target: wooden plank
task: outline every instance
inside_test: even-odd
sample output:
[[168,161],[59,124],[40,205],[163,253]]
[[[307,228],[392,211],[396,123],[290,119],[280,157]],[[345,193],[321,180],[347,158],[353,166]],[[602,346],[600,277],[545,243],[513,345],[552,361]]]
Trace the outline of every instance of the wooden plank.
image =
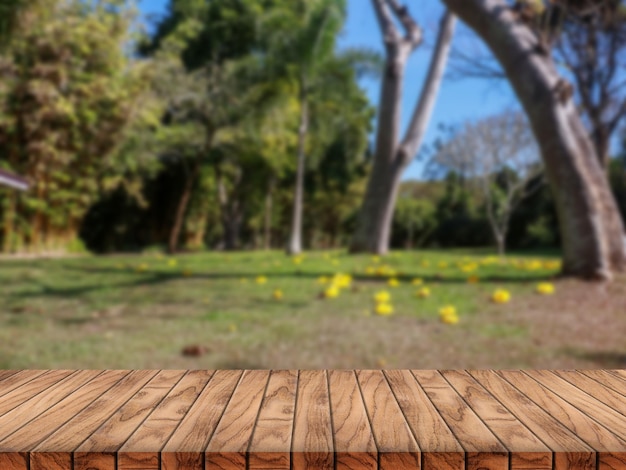
[[71,418],[87,406],[95,399],[124,377],[130,371],[107,371],[95,377],[79,389],[75,390],[53,406],[49,408],[6,438],[0,441],[0,451],[12,451],[16,450],[29,451],[49,436]]
[[70,470],[72,466],[72,452],[125,402],[150,380],[159,371],[137,370],[131,372],[110,389],[72,418],[37,446],[31,453],[31,470]]
[[150,469],[159,470],[159,453],[162,448],[214,373],[213,371],[199,370],[190,371],[174,386],[163,400],[149,415],[118,451],[118,470],[146,470]]
[[463,470],[465,465],[465,451],[437,410],[409,370],[385,370],[384,373],[391,387],[393,393],[402,411],[422,453],[423,465],[423,470]]
[[507,374],[512,378],[508,380],[519,388],[518,384],[522,384],[529,389],[534,390],[533,399],[547,410],[558,420],[574,432],[584,441],[599,453],[599,461],[601,465],[606,461],[613,463],[618,462],[626,468],[626,418],[563,379],[547,371],[523,371],[511,371]]
[[[235,390],[214,433],[205,450],[205,460],[207,468],[223,470],[237,468],[246,468],[246,456],[252,437],[253,432],[264,394],[271,372],[267,370],[246,370]],[[183,467],[172,467],[178,469]]]
[[176,430],[162,449],[161,464],[164,469],[171,470],[185,470],[195,468],[203,459],[204,450],[213,434],[242,374],[242,371],[232,370],[218,370],[213,375],[207,385],[200,394],[185,416]]
[[43,375],[51,372],[47,370],[22,370],[5,378],[4,378],[0,384],[0,399],[10,392]]
[[[102,373],[102,371],[92,371],[84,370],[75,372],[50,386],[0,417],[0,441],[5,438],[42,413],[65,398],[65,397]],[[4,448],[0,450],[12,450]]]
[[617,411],[626,416],[626,386],[620,393],[587,376],[575,371],[556,370],[551,372],[575,386],[586,393]]
[[620,369],[612,369],[606,371],[624,380],[626,380],[626,370]]
[[28,470],[28,452],[0,452],[0,469],[5,470]]
[[413,374],[426,394],[466,451],[467,455],[467,470],[487,469],[492,470],[508,470],[508,452],[506,448],[448,383],[438,371],[420,370],[412,370]]
[[379,468],[383,470],[402,468],[412,468],[419,469],[421,465],[421,456],[419,447],[416,442],[398,404],[394,398],[388,383],[382,371],[376,370],[358,370],[357,377],[363,399],[371,424],[374,438],[378,452]]
[[333,428],[336,465],[337,470],[359,469],[368,470],[378,469],[376,445],[374,441],[370,423],[359,388],[355,372],[346,370],[329,370],[328,375],[331,411],[331,420]]
[[[0,390],[2,390],[3,386],[3,381],[8,378],[20,372],[19,370],[0,370]],[[42,372],[44,371],[39,371]]]
[[523,469],[548,470],[552,468],[552,451],[544,444],[502,404],[491,395],[473,378],[463,371],[449,371],[440,371],[441,375],[446,379],[481,420],[502,443],[509,450],[510,466],[511,470]]
[[32,374],[26,370],[24,375],[10,377],[8,380],[16,379],[9,391],[0,397],[0,419],[7,413],[39,394],[56,383],[61,381],[76,372],[69,370],[52,370],[40,375],[36,374],[39,370]]
[[74,470],[115,470],[116,464],[116,453],[121,446],[136,429],[151,411],[154,407],[158,405],[177,382],[181,379],[185,372],[180,370],[165,370],[158,373],[138,392],[129,400],[112,416],[98,427],[74,452]]
[[30,470],[73,470],[71,453],[53,452],[30,452]]
[[322,370],[316,371],[306,371],[300,371],[298,378],[298,388],[293,431],[292,454],[294,470],[334,470],[332,427],[330,413],[329,391],[326,371]]
[[282,470],[289,470],[290,464],[291,438],[292,439],[298,371],[290,370],[279,370],[270,372],[270,377],[261,406],[248,452],[248,465],[250,470],[265,469]]
[[524,424],[555,453],[553,467],[557,470],[575,469],[586,470],[595,470],[595,451],[547,412],[494,371],[486,370],[472,370],[467,372],[476,379],[488,392],[502,403],[506,403],[508,410]]
[[622,394],[626,394],[626,381],[611,373],[605,370],[578,370],[577,372],[581,374],[591,378],[597,381],[602,384],[602,385]]

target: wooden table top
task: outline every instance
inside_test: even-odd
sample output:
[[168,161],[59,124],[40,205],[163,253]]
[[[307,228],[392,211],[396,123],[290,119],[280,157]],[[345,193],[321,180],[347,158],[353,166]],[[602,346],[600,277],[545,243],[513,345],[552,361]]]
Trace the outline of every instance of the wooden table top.
[[0,372],[0,470],[184,470],[227,469],[416,469],[433,470],[586,469],[607,470],[626,469],[626,370],[545,371],[441,370],[190,370],[24,370]]

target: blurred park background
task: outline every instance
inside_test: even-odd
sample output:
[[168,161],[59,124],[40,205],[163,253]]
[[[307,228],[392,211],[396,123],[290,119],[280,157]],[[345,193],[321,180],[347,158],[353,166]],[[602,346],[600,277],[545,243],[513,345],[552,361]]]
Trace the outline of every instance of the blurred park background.
[[493,0],[31,0],[0,0],[0,368],[424,368],[626,368],[626,235],[626,4],[620,0]]

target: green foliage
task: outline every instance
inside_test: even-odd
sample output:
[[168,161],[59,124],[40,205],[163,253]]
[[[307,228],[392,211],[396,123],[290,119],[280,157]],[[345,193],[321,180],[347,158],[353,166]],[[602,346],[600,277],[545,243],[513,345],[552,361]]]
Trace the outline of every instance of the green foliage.
[[[33,184],[32,190],[21,197],[19,203],[4,211],[3,237],[5,250],[15,249],[16,243],[36,249],[58,244],[74,238],[84,214],[100,195],[101,190],[115,187],[129,174],[139,170],[137,159],[128,159],[128,153],[134,145],[123,143],[128,131],[150,124],[150,100],[144,100],[148,74],[143,67],[130,63],[124,52],[132,16],[130,11],[120,7],[120,1],[103,1],[94,6],[76,1],[66,2],[55,1],[46,3],[53,16],[32,10],[28,29],[17,30],[4,56],[6,63],[0,94],[0,152],[4,155],[9,168],[26,176]],[[12,233],[16,227],[8,221],[16,212],[27,221],[31,230]]]

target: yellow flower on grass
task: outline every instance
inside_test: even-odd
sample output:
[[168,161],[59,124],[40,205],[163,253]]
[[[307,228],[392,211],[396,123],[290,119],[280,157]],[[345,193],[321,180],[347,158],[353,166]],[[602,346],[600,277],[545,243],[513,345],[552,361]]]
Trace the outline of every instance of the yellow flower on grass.
[[283,294],[282,290],[278,289],[275,289],[273,293],[273,298],[276,300],[280,300],[283,298]]
[[553,294],[555,289],[553,284],[549,283],[545,282],[547,283],[541,283],[537,285],[536,291],[541,294],[545,295],[549,295]]
[[267,282],[267,278],[264,276],[258,276],[256,279],[256,283],[259,284],[263,284]]
[[332,264],[336,266],[337,265],[339,264],[338,260],[332,260]]
[[511,297],[509,292],[503,289],[497,289],[492,295],[492,301],[496,303],[507,303],[510,301],[510,297]]
[[138,265],[135,270],[138,272],[142,272],[147,270],[148,269],[148,265],[144,263],[143,263],[139,265]]
[[413,285],[418,286],[416,285],[421,285],[423,284],[423,280],[420,278],[414,278],[411,283]]
[[169,260],[168,261],[168,266],[173,267],[177,265],[177,260],[175,259],[171,259]]
[[329,298],[334,298],[338,297],[340,291],[338,287],[334,285],[331,286],[324,291],[324,297]]
[[380,257],[376,256],[372,257],[372,262],[377,263],[381,262],[380,261]]
[[457,312],[455,307],[451,305],[448,305],[440,308],[439,313],[441,321],[447,324],[454,324],[458,323],[459,319],[457,315]]
[[474,284],[479,282],[479,277],[477,276],[471,276],[467,278],[467,282],[471,284]]
[[329,282],[329,281],[328,277],[324,276],[320,276],[317,280],[318,283],[321,284],[325,284]]
[[376,273],[376,269],[374,267],[368,266],[365,270],[366,274],[371,275],[375,274]]
[[391,304],[387,303],[378,303],[375,308],[375,312],[379,315],[384,316],[389,315],[393,313],[393,308]]
[[378,291],[374,296],[374,300],[378,303],[388,303],[390,300],[390,296],[389,292],[385,291]]
[[443,262],[439,262],[438,265],[439,268],[447,268],[449,263],[441,261]]
[[390,278],[388,281],[388,285],[391,287],[397,287],[399,286],[399,282],[398,279],[394,278]]
[[340,273],[336,273],[332,280],[332,284],[337,287],[340,288],[346,288],[350,287],[352,281],[352,277],[353,276]]
[[302,259],[301,257],[294,257],[293,259],[293,263],[297,265],[301,264],[303,260]]
[[416,292],[416,296],[419,298],[425,298],[429,297],[431,293],[429,288],[428,287],[424,287]]

